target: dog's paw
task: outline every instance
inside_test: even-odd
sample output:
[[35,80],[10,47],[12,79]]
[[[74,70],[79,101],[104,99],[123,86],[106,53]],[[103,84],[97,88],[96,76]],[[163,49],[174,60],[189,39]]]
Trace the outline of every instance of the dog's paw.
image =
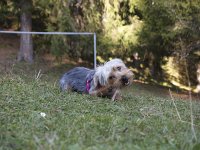
[[112,101],[118,100],[122,100],[122,98],[120,90],[116,90],[112,97]]
[[93,96],[97,96],[97,91],[90,91],[89,94]]

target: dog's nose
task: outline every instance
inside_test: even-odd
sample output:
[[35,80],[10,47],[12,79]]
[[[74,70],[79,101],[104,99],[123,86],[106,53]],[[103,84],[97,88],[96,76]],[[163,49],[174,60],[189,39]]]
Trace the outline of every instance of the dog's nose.
[[122,82],[126,84],[127,83],[129,82],[128,78],[126,76],[122,76],[121,81],[122,79]]

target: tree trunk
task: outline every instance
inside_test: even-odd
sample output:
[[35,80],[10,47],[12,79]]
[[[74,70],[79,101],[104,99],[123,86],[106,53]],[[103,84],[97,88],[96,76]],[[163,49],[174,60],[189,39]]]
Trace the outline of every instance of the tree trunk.
[[[30,63],[33,63],[33,48],[32,35],[30,34],[21,34],[20,43],[20,49],[18,55],[18,61],[23,61],[23,60]],[[20,13],[21,31],[23,31],[30,32],[32,29],[32,12],[31,14],[32,8],[32,0],[21,0],[20,3],[21,15]]]

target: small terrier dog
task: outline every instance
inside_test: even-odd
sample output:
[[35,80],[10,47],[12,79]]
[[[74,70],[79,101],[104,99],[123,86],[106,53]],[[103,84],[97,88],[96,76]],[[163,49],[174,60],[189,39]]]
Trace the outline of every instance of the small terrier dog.
[[107,62],[103,65],[98,66],[95,70],[93,70],[83,67],[76,67],[73,69],[67,72],[61,77],[60,82],[60,87],[63,91],[67,90],[68,91],[74,91],[82,93],[86,93],[92,95],[111,98],[113,100],[119,100],[123,98],[121,98],[120,89],[131,84],[133,80],[133,75],[132,71],[127,68],[121,59],[116,58]]

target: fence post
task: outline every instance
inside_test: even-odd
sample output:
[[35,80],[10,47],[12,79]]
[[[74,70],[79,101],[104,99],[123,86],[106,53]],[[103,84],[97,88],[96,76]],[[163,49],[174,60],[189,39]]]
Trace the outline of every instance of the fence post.
[[96,69],[96,33],[94,33],[94,69]]

